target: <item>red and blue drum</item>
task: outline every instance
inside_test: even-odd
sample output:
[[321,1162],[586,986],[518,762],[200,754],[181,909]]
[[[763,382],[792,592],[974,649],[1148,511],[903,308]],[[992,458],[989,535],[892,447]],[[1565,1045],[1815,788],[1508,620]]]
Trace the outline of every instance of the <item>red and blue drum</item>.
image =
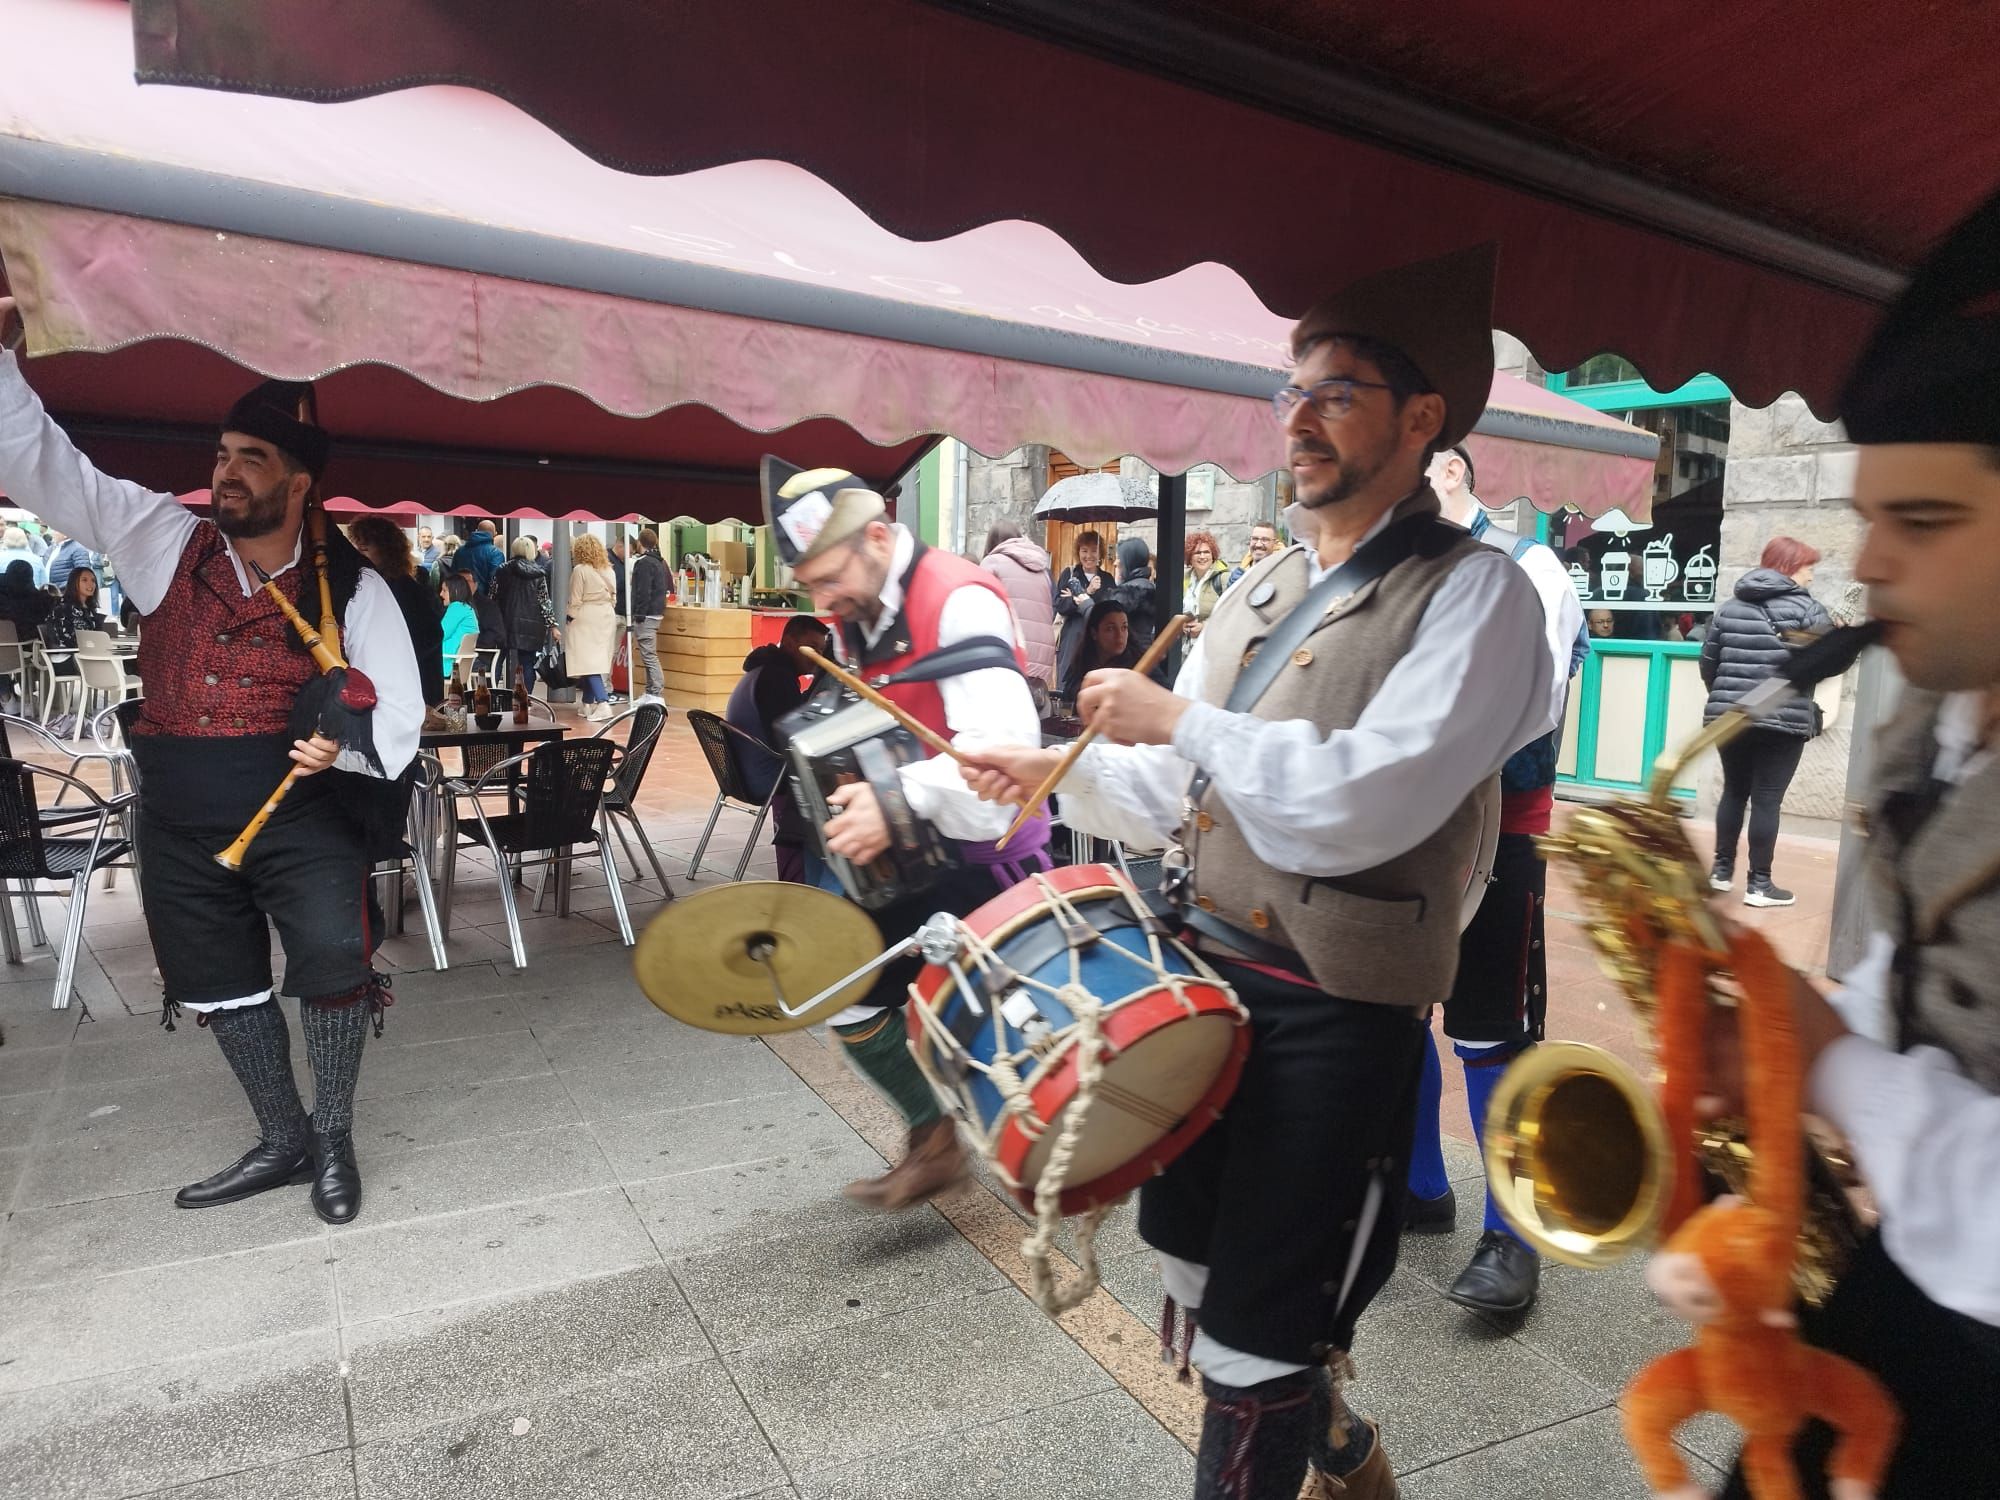
[[[930,1080],[972,1126],[990,1166],[1023,1203],[1029,1207],[1084,1081],[1088,1101],[1077,1121],[1061,1185],[1060,1212],[1079,1213],[1122,1196],[1165,1167],[1217,1118],[1237,1084],[1249,1044],[1247,1017],[1229,985],[1176,940],[1119,872],[1105,865],[1067,867],[1032,876],[960,920],[956,957],[924,968],[913,983],[908,1018],[914,1054]],[[1078,1055],[1095,1029],[1100,1072],[1093,1084],[1083,1079]]]

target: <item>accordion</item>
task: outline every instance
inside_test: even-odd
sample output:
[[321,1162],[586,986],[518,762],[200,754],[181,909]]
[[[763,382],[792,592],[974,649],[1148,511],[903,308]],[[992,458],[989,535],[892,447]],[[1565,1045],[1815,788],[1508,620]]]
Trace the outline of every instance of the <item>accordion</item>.
[[[829,868],[833,870],[847,895],[864,908],[874,910],[921,893],[961,863],[955,845],[913,812],[902,792],[899,768],[926,758],[919,740],[880,708],[854,697],[830,681],[776,725],[786,741],[791,773],[787,778],[796,804]],[[873,790],[890,833],[889,849],[865,866],[826,850],[823,829],[835,812],[826,799],[837,787],[865,781]]]

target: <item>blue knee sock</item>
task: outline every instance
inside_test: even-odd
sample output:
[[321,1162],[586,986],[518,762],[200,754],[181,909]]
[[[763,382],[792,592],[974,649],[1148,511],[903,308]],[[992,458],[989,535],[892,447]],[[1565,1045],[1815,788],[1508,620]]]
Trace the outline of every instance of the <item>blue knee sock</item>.
[[[1488,1104],[1507,1066],[1521,1051],[1512,1045],[1469,1049],[1455,1044],[1454,1050],[1464,1065],[1467,1091],[1467,1103],[1475,1139],[1480,1145],[1483,1154],[1483,1140]],[[1489,1188],[1485,1196],[1484,1229],[1503,1231],[1518,1239],[1499,1212]]]
[[1439,1199],[1451,1188],[1442,1153],[1441,1124],[1442,1072],[1434,1035],[1426,1028],[1422,1059],[1422,1070],[1414,1136],[1407,1175],[1408,1190],[1412,1197],[1426,1201]]

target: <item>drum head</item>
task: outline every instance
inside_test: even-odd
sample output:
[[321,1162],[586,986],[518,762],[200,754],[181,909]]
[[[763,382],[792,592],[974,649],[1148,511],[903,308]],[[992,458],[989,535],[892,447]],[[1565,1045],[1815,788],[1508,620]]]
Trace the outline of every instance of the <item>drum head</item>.
[[866,913],[842,897],[808,886],[787,882],[740,882],[706,889],[674,899],[647,926],[634,949],[634,976],[649,1000],[667,1015],[701,1029],[730,1034],[770,1034],[802,1029],[827,1019],[866,993],[873,976],[860,977],[802,1015],[789,1016],[779,1007],[778,992],[795,1007],[875,959],[885,948],[878,929]]

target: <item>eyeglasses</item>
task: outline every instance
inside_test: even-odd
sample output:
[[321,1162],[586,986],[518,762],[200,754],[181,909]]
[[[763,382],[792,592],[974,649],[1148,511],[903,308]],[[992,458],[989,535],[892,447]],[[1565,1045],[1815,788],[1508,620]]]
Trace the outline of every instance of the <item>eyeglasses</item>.
[[1354,404],[1357,391],[1367,389],[1391,390],[1387,383],[1341,378],[1334,378],[1318,382],[1308,388],[1288,385],[1275,392],[1271,400],[1274,414],[1280,424],[1287,423],[1300,402],[1309,402],[1317,416],[1330,422],[1345,416]]

